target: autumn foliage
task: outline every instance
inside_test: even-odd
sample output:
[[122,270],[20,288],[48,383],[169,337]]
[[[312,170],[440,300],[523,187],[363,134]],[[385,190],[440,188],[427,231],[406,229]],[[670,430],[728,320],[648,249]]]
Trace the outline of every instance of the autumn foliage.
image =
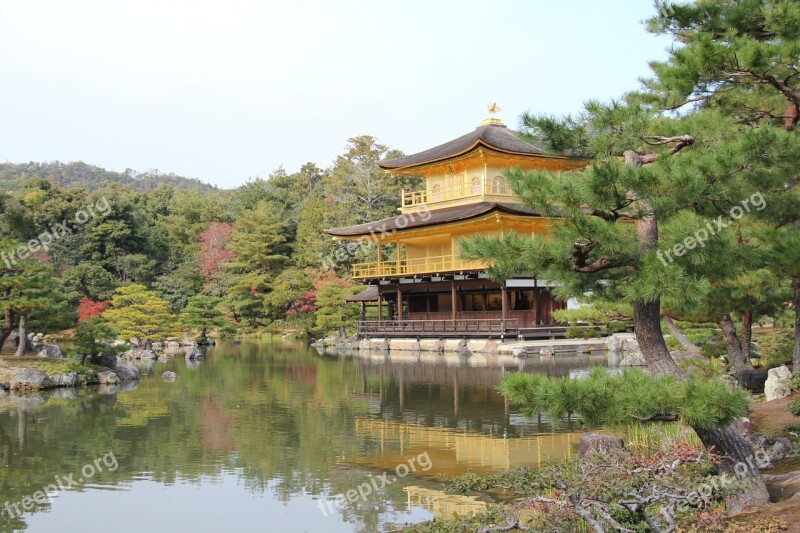
[[225,222],[212,222],[207,225],[205,229],[198,236],[200,245],[199,256],[199,264],[200,272],[207,281],[210,280],[219,272],[221,265],[234,259],[236,256],[235,252],[228,249],[227,245],[230,240],[230,235],[234,228],[233,224]]
[[94,301],[86,297],[80,298],[80,300],[76,310],[78,317],[78,321],[81,322],[89,318],[101,316],[108,306],[110,302],[106,301]]

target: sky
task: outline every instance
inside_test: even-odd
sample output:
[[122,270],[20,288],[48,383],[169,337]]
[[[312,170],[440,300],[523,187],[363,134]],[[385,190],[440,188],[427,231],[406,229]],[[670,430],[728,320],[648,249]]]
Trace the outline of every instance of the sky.
[[266,177],[281,165],[291,173],[310,160],[325,169],[344,151],[348,137],[371,134],[382,143],[412,154],[468,133],[487,117],[486,104],[496,101],[502,110],[498,116],[513,128],[524,111],[553,114],[576,113],[587,99],[607,100],[639,87],[638,78],[649,75],[648,62],[665,58],[669,40],[648,34],[641,22],[654,12],[650,0],[385,1],[169,0],[1,0],[0,5],[0,161],[80,161],[118,171],[159,169],[231,189],[256,176]]

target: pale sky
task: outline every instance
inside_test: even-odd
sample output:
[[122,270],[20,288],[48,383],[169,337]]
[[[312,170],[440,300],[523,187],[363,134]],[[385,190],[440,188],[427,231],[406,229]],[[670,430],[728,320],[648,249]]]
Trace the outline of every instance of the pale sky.
[[670,41],[647,34],[641,22],[654,12],[650,0],[382,1],[128,0],[0,0],[0,161],[82,161],[117,171],[157,169],[196,178],[225,188],[236,187],[255,175],[264,177],[281,164],[291,173],[308,160],[327,168],[344,149],[347,138],[366,134],[407,153],[417,152],[471,131],[487,115],[486,104],[495,100],[503,110],[498,116],[513,128],[524,110],[559,114],[578,111],[585,99],[608,99],[638,87],[637,79],[648,74],[647,61],[664,58]]

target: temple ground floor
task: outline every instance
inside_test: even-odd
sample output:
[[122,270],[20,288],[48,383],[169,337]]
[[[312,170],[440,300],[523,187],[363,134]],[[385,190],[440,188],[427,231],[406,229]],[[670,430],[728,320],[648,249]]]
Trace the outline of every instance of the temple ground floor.
[[562,336],[566,328],[554,320],[553,312],[567,307],[567,303],[552,295],[552,287],[532,278],[515,278],[500,282],[489,280],[480,273],[437,277],[375,280],[365,291],[347,300],[361,303],[362,309],[357,332],[360,338],[381,337],[460,338],[476,337],[493,338],[545,337],[550,338]]

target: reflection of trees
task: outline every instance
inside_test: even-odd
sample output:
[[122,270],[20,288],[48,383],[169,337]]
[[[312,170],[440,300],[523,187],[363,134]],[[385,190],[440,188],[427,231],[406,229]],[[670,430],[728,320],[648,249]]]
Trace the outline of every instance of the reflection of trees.
[[[54,476],[78,472],[83,465],[112,450],[120,466],[116,472],[98,474],[91,483],[128,482],[144,471],[157,481],[195,480],[235,470],[249,490],[260,492],[268,489],[285,501],[298,494],[340,494],[368,480],[376,471],[353,465],[358,458],[375,456],[379,453],[377,438],[355,434],[355,419],[373,416],[391,420],[407,419],[425,426],[471,428],[483,433],[500,431],[510,425],[502,400],[488,383],[484,386],[452,382],[419,382],[409,376],[399,375],[392,365],[365,365],[352,359],[322,358],[310,350],[253,344],[213,348],[199,367],[189,371],[181,358],[155,368],[156,376],[143,379],[135,391],[103,395],[96,389],[80,390],[75,400],[52,399],[27,411],[25,447],[18,446],[17,413],[10,398],[0,400],[0,450],[4,463],[13,465],[0,471],[0,502],[16,501],[51,482]],[[384,492],[337,511],[346,519],[369,530],[379,529],[378,514],[405,506],[407,498],[401,483],[388,486]],[[168,368],[180,374],[178,383],[165,384],[157,375]],[[20,526],[1,516],[0,531]]]

